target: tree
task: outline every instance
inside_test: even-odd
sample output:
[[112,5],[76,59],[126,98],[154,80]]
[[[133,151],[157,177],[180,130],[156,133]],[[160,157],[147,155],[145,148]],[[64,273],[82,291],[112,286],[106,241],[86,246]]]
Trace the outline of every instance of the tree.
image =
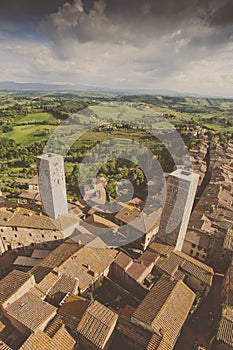
[[3,125],[2,128],[3,133],[7,133],[8,132],[13,131],[13,127],[10,125]]

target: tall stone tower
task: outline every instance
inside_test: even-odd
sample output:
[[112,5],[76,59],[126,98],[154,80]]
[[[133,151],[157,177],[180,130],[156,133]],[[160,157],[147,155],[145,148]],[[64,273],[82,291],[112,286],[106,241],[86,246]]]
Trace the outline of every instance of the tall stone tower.
[[48,153],[37,157],[37,165],[39,181],[39,189],[42,203],[44,211],[48,216],[52,218],[57,219],[59,215],[63,215],[68,213],[68,209],[66,191],[65,177],[64,168],[64,161],[63,156],[51,153]]
[[191,172],[180,169],[177,169],[168,176],[167,183],[167,194],[164,208],[162,213],[159,230],[157,237],[166,244],[173,246],[177,250],[181,251],[185,237],[188,225],[191,212],[193,205],[198,184],[199,175]]

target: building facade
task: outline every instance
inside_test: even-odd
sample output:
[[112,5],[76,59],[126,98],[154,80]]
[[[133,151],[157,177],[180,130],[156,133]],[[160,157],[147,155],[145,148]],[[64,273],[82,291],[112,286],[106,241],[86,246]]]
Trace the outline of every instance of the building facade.
[[194,201],[198,184],[199,175],[188,171],[185,171],[181,169],[178,169],[172,173],[168,176],[167,185],[167,195],[165,205],[162,214],[160,223],[159,232],[157,237],[163,242],[172,246],[177,250],[181,251],[185,237],[189,221],[190,216]]
[[61,215],[67,214],[68,210],[66,190],[65,176],[64,169],[64,158],[60,155],[50,153],[37,157],[37,164],[39,179],[39,186],[41,199],[44,211],[50,218],[57,219]]

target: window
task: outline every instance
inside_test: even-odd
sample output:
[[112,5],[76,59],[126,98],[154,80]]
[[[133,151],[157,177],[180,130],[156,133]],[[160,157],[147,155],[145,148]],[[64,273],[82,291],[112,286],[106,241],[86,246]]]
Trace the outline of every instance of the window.
[[44,238],[44,234],[42,234],[42,238]]
[[196,256],[197,257],[199,257],[199,253],[197,251]]
[[193,254],[193,250],[190,250],[190,254],[192,255]]
[[17,234],[15,234],[16,239],[17,238]]
[[202,255],[202,259],[205,259],[205,255]]
[[203,248],[200,246],[198,246],[198,250],[201,250]]
[[54,236],[55,241],[57,238],[57,236]]
[[194,248],[196,247],[196,244],[192,243],[191,247],[192,245],[192,248]]
[[32,235],[30,232],[29,234],[30,238]]
[[3,240],[6,240],[6,237],[3,237]]

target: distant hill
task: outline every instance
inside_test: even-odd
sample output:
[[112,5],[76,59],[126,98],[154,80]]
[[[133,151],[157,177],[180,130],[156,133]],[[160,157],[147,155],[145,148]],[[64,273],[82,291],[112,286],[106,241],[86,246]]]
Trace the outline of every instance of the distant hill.
[[74,87],[73,87],[66,85],[47,84],[37,83],[18,83],[11,81],[3,81],[5,82],[0,82],[0,90],[14,91],[17,90],[27,90],[46,91],[55,91],[74,90]]
[[[137,89],[137,88],[133,89],[127,88],[118,89],[102,87],[98,87],[85,85],[52,84],[34,83],[19,83],[12,81],[4,81],[0,83],[0,91],[49,91],[56,92],[58,91],[63,92],[67,91],[72,92],[88,92],[116,94],[140,95],[142,94],[147,95],[157,95],[161,96],[182,97],[182,96],[199,98],[204,97],[209,98],[212,96],[206,96],[198,94],[192,93],[181,93],[176,91],[160,89],[144,88]],[[214,96],[211,97],[214,98]],[[224,97],[219,97],[220,98]]]

